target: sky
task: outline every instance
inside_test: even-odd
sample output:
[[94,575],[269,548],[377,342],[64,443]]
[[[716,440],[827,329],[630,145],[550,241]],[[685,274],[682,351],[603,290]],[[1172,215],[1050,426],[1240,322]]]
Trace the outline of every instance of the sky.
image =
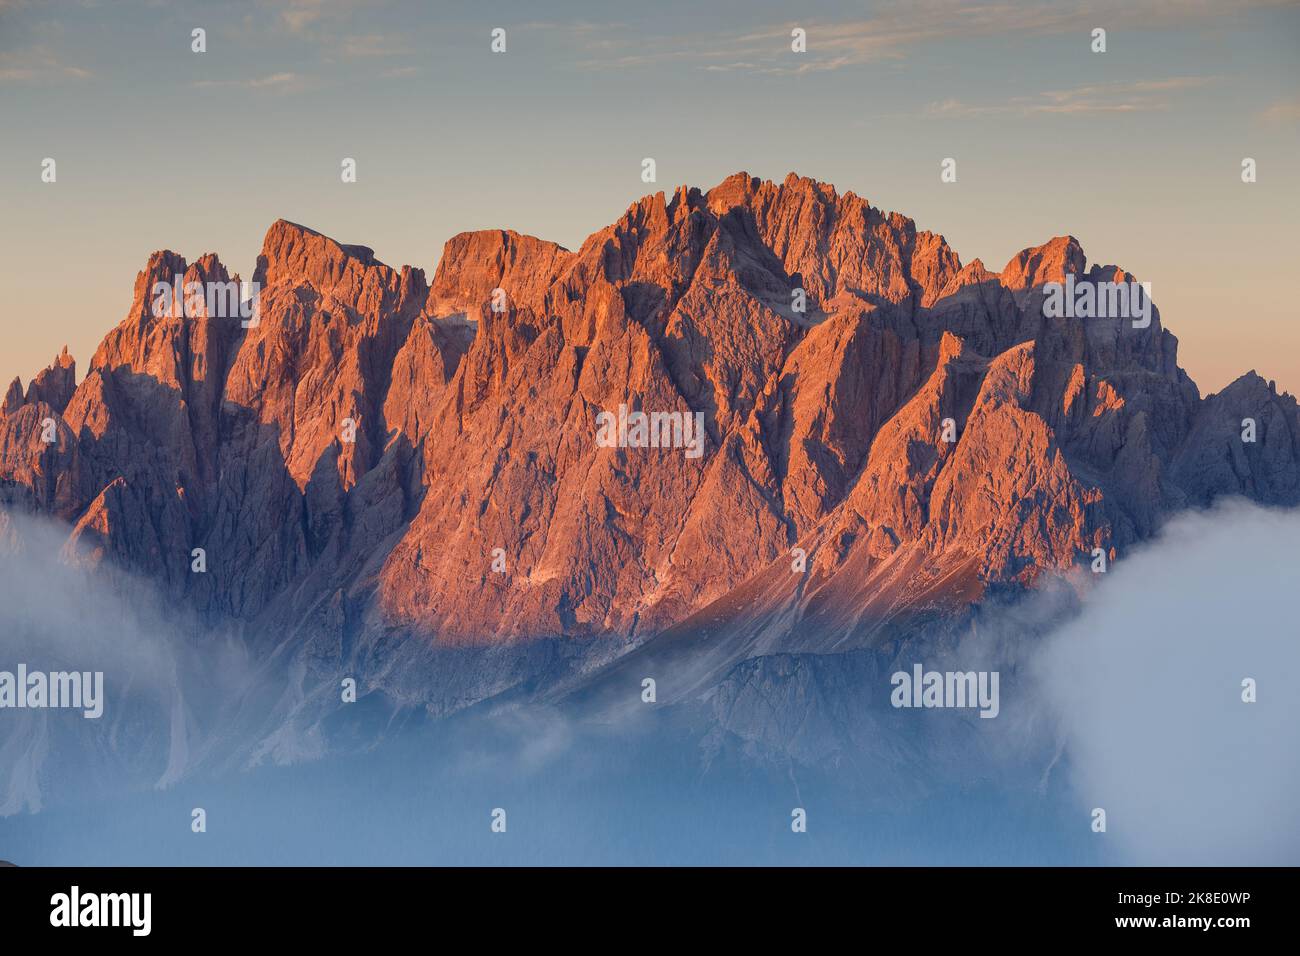
[[[1300,394],[1300,303],[1289,289],[1300,248],[1300,7],[1247,0],[1040,2],[625,2],[411,3],[376,0],[232,0],[219,4],[0,0],[0,379],[29,378],[68,344],[82,376],[97,343],[128,309],[135,276],[153,250],[170,248],[191,260],[210,250],[248,279],[268,226],[281,217],[375,250],[381,261],[433,270],[447,238],[473,228],[512,228],[575,248],[645,194],[686,184],[708,188],[737,170],[776,180],[793,171],[855,193],[945,236],[961,257],[999,270],[1019,249],[1074,234],[1092,262],[1119,265],[1150,284],[1165,325],[1180,338],[1180,361],[1207,394],[1251,369]],[[940,182],[941,160],[957,160],[957,182]],[[357,182],[340,181],[343,158],[356,159]],[[644,157],[656,159],[657,183],[640,180]],[[506,53],[490,51],[492,29],[506,30]],[[807,53],[790,50],[795,27],[807,31]],[[1257,182],[1242,183],[1241,163],[1256,160]],[[191,51],[193,29],[206,30],[206,53]],[[43,159],[56,160],[56,182],[41,182]],[[1095,28],[1106,29],[1106,52],[1091,50]]]

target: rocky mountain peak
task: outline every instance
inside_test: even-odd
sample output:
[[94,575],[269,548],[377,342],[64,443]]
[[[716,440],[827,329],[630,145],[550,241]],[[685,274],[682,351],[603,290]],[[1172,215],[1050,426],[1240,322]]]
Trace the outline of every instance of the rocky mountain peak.
[[65,409],[73,394],[76,384],[76,364],[65,345],[60,353],[48,367],[37,374],[28,387],[24,402],[28,404],[44,402],[60,413]]
[[1002,282],[1007,288],[1016,291],[1037,287],[1049,282],[1063,282],[1067,274],[1084,275],[1087,259],[1077,239],[1069,235],[1056,237],[1041,245],[1024,249],[1010,260],[1001,272]]

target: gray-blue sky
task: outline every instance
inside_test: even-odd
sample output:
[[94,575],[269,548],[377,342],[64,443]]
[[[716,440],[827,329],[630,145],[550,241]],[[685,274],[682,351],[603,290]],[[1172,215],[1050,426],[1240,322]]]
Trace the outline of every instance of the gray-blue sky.
[[[776,179],[793,170],[855,192],[946,236],[961,255],[999,269],[1018,249],[1067,232],[1080,238],[1091,260],[1121,264],[1152,284],[1165,321],[1183,341],[1182,361],[1207,392],[1252,367],[1294,391],[1300,388],[1300,308],[1286,286],[1300,248],[1300,169],[1300,8],[1255,2],[919,3],[405,3],[401,2],[29,3],[0,0],[0,207],[0,301],[5,302],[2,377],[31,376],[67,341],[81,365],[129,303],[132,280],[152,250],[169,247],[191,258],[212,250],[247,278],[267,226],[281,216],[374,249],[385,262],[433,268],[447,238],[467,228],[508,227],[575,246],[645,193],[685,183],[707,187],[738,170]],[[1239,165],[1246,155],[1259,161],[1259,183],[1243,185]],[[957,158],[958,183],[940,184],[939,161]],[[507,29],[507,54],[488,51],[492,27]],[[808,30],[808,54],[790,52],[793,26]],[[358,183],[340,183],[341,158],[357,159]],[[44,156],[58,160],[58,183],[39,181]],[[658,184],[640,182],[640,161],[657,159]],[[1089,50],[1092,27],[1108,30],[1106,54]],[[190,30],[207,29],[207,53],[191,53]]]

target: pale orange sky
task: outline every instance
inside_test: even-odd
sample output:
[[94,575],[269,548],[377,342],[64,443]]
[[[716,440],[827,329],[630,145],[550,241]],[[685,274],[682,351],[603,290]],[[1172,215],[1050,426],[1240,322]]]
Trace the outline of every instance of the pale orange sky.
[[[1300,209],[1300,9],[1277,3],[1028,3],[990,9],[940,1],[884,5],[743,3],[641,5],[552,4],[543,24],[533,4],[460,4],[431,19],[424,4],[320,2],[78,6],[0,4],[0,210],[0,300],[4,307],[0,378],[29,380],[67,342],[82,374],[98,341],[126,312],[135,275],[154,249],[171,248],[191,259],[212,250],[247,279],[269,223],[287,217],[346,242],[370,245],[384,262],[433,268],[446,238],[467,228],[510,227],[575,247],[643,194],[685,183],[707,188],[738,169],[778,180],[791,170],[829,182],[944,235],[962,257],[998,269],[1018,250],[1068,232],[1078,237],[1092,262],[1115,263],[1151,283],[1165,326],[1180,339],[1180,361],[1207,394],[1251,368],[1293,393],[1300,391],[1300,307],[1288,287],[1297,262]],[[796,23],[808,31],[808,54],[791,54],[788,33]],[[208,53],[191,53],[190,30],[200,24],[208,30]],[[489,53],[489,30],[507,28],[508,53]],[[357,158],[358,183],[339,183],[339,161]],[[939,161],[957,158],[958,183],[940,184]],[[1107,53],[1089,50],[1091,27],[1107,28]],[[644,156],[658,161],[655,187],[639,181]],[[1259,182],[1242,184],[1239,163],[1257,159]],[[58,183],[40,182],[41,159],[57,160]]]

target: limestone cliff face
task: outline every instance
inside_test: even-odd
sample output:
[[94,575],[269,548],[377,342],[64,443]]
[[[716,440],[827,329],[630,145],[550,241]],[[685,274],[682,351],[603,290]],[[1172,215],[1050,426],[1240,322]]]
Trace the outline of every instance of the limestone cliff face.
[[[763,623],[772,640],[831,647],[872,632],[873,623],[977,602],[990,586],[1029,587],[1041,575],[1085,567],[1098,547],[1115,561],[1175,511],[1238,493],[1266,503],[1300,504],[1300,413],[1295,400],[1251,373],[1206,399],[1176,364],[1176,340],[1159,322],[1045,317],[1042,285],[1066,278],[1127,281],[1115,266],[1091,266],[1071,236],[1022,251],[997,274],[976,260],[964,266],[942,238],[827,185],[792,175],[779,185],[738,173],[707,192],[687,188],[642,199],[575,251],[505,230],[462,234],[449,241],[430,285],[420,269],[387,267],[370,252],[280,220],[267,233],[254,278],[260,287],[256,323],[191,302],[160,317],[150,303],[154,282],[234,282],[214,254],[189,263],[169,251],[154,254],[138,277],[129,314],[103,341],[79,386],[66,351],[24,391],[15,381],[0,406],[0,500],[61,518],[72,527],[69,554],[137,569],[204,614],[307,641],[325,658],[380,653],[390,640],[480,644],[546,636],[648,637],[703,613]],[[602,447],[597,416],[623,407],[704,423],[699,457],[680,447]],[[807,554],[807,571],[792,571],[794,548]],[[1243,420],[1254,420],[1255,442],[1242,441]],[[192,571],[195,549],[203,549],[206,572]]]

